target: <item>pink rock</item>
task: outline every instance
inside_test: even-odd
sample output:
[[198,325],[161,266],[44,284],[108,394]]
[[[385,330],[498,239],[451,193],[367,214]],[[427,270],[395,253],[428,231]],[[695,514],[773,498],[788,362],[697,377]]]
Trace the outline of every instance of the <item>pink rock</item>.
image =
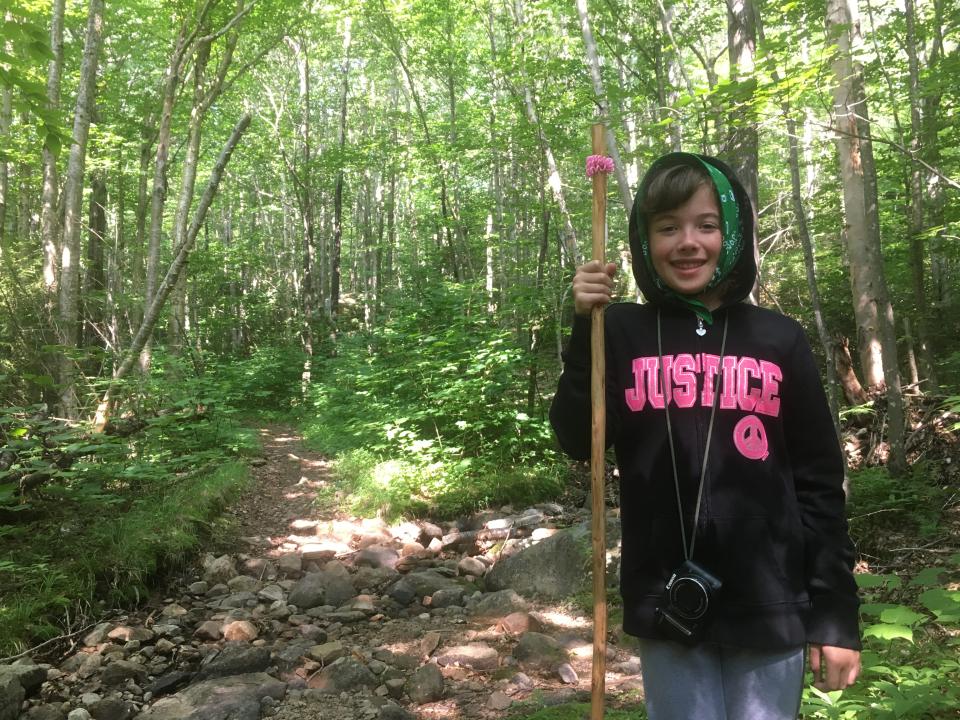
[[259,634],[257,627],[252,623],[248,621],[234,621],[223,626],[222,631],[224,639],[231,641],[244,641],[251,642],[257,638]]

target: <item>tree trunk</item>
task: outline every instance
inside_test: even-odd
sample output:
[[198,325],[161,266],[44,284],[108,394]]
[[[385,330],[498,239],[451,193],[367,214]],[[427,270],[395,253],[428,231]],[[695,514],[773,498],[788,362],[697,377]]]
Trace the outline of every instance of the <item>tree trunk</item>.
[[866,382],[872,386],[885,385],[888,406],[890,451],[889,468],[892,474],[898,474],[906,468],[904,449],[904,413],[892,309],[889,300],[881,251],[876,181],[862,71],[853,58],[860,41],[858,14],[854,0],[828,0],[827,27],[828,36],[837,40],[838,49],[833,65],[836,84],[834,90],[834,109],[837,132],[837,146],[843,183],[847,243],[854,311],[858,327],[858,343]]
[[[195,191],[204,117],[204,107],[207,101],[205,84],[207,65],[210,57],[211,47],[209,42],[203,42],[198,46],[195,56],[193,73],[194,79],[194,95],[182,171],[181,184],[174,219],[172,233],[172,246],[175,251],[184,241]],[[167,334],[168,349],[176,356],[181,352],[186,336],[186,281],[188,272],[183,272],[180,276],[171,294],[171,310],[168,321]]]
[[328,300],[328,317],[334,321],[339,309],[341,277],[342,229],[342,201],[344,177],[344,154],[346,139],[347,105],[349,90],[349,71],[351,40],[351,17],[345,20],[343,43],[344,58],[342,66],[342,79],[338,136],[339,162],[335,183],[334,198],[334,221],[330,262],[330,294]]
[[105,346],[104,306],[106,283],[104,246],[107,232],[107,219],[106,215],[107,189],[104,171],[98,168],[90,175],[90,187],[88,223],[88,238],[81,298],[83,304],[81,337],[85,346],[98,345]]
[[[911,140],[910,144],[911,162],[909,190],[910,202],[909,232],[910,236],[911,277],[914,300],[916,307],[916,339],[919,346],[920,371],[934,391],[938,387],[930,335],[927,324],[928,303],[925,290],[926,274],[925,270],[926,252],[925,245],[924,170],[920,163],[922,155],[923,124],[921,115],[920,76],[915,23],[916,17],[914,0],[905,0],[906,38],[906,47],[908,58],[908,81],[911,122]],[[917,391],[922,393],[922,388],[918,386]]]
[[[503,223],[503,199],[501,139],[497,131],[497,114],[499,110],[501,95],[501,80],[496,69],[499,57],[497,41],[495,17],[495,3],[491,0],[488,8],[487,29],[490,47],[490,58],[492,94],[488,119],[489,136],[488,140],[491,153],[490,184],[490,194],[493,200],[493,210],[487,214],[485,241],[485,287],[487,294],[487,310],[490,315],[494,314],[497,308],[496,265],[498,244],[504,240]],[[569,221],[565,216],[565,224]]]
[[461,280],[459,266],[449,229],[449,213],[448,209],[446,169],[441,157],[432,152],[433,140],[423,102],[406,58],[405,43],[389,17],[384,17],[384,22],[388,27],[388,31],[382,39],[398,62],[408,87],[410,97],[413,101],[431,160],[439,168],[441,227],[437,234],[437,243],[447,242],[451,271],[456,281]]
[[[58,245],[58,184],[57,157],[46,142],[42,151],[43,180],[41,202],[41,233],[43,253],[43,279],[47,302],[48,310],[52,310],[57,292],[58,256],[60,249]],[[60,104],[61,78],[63,63],[63,41],[65,0],[53,0],[50,31],[50,43],[53,56],[48,65],[47,90],[47,107],[53,113],[59,113]]]
[[95,423],[97,428],[102,430],[111,416],[114,396],[121,382],[132,369],[155,326],[163,306],[187,260],[206,217],[207,212],[216,194],[225,169],[234,151],[253,118],[247,113],[239,121],[221,152],[209,177],[204,193],[199,202],[182,244],[176,249],[176,253],[145,314],[142,322],[121,364],[117,369],[98,407]]
[[833,352],[833,364],[847,403],[851,405],[862,405],[868,401],[869,397],[856,375],[851,354],[849,348],[849,339],[845,337],[838,337],[832,342]]
[[595,96],[599,109],[600,118],[606,127],[606,139],[608,152],[614,163],[619,194],[627,219],[630,216],[633,198],[611,126],[609,108],[604,89],[600,69],[600,65],[596,43],[594,39],[590,24],[586,0],[576,0],[576,4]]
[[146,130],[140,149],[137,191],[137,201],[135,213],[135,235],[128,270],[130,297],[136,301],[131,303],[128,311],[129,317],[129,332],[131,338],[142,319],[142,294],[145,289],[145,260],[146,223],[148,199],[148,184],[152,151],[152,136],[152,131]]
[[[528,121],[536,132],[543,158],[546,162],[548,175],[547,181],[555,202],[560,210],[564,228],[558,233],[561,246],[561,264],[571,264],[578,267],[583,261],[576,233],[566,201],[562,180],[549,137],[543,129],[531,87],[527,78],[521,77],[524,105]],[[523,0],[514,0],[514,21],[519,30],[526,22]],[[494,31],[492,21],[489,30],[492,54],[496,52]],[[499,239],[501,244],[505,242],[506,238],[501,231]],[[498,211],[502,218],[502,204]],[[495,175],[495,182],[500,179],[499,175]],[[502,192],[498,191],[498,196],[502,196]]]
[[[750,78],[755,70],[755,53],[757,33],[757,21],[753,0],[728,0],[728,51],[731,82],[740,82]],[[752,111],[740,107],[733,111],[728,143],[731,165],[744,186],[755,209],[759,207],[757,178],[758,170],[758,137],[755,117]]]
[[107,260],[106,275],[105,305],[109,310],[109,314],[106,318],[106,347],[116,357],[122,346],[120,327],[122,309],[121,301],[124,296],[123,278],[130,275],[129,268],[130,264],[126,258],[126,233],[125,222],[126,200],[125,164],[121,155],[117,180],[115,221],[112,233],[113,241]]
[[[18,183],[16,223],[14,232],[14,236],[25,239],[29,238],[33,232],[33,222],[32,203],[37,192],[33,184],[33,174],[35,167],[24,155],[23,158],[18,164],[16,175]],[[22,127],[26,127],[31,123],[32,119],[28,111],[24,108],[19,114],[19,123]]]
[[[930,240],[930,257],[932,288],[932,304],[939,313],[950,313],[956,296],[956,282],[950,260],[952,243],[947,237],[945,215],[945,183],[939,174],[930,176],[927,185],[928,226],[942,229]],[[922,118],[923,124],[923,138],[921,146],[925,161],[931,166],[940,167],[942,157],[938,132],[942,126],[940,111],[943,96],[941,92],[934,90],[924,93]],[[930,77],[935,77],[941,72],[940,65],[944,56],[943,9],[943,0],[933,0],[934,14],[931,25],[933,40],[927,62],[927,72]]]
[[564,229],[561,236],[565,259],[576,267],[583,262],[576,234],[566,202],[561,175],[548,138],[542,128],[530,88],[526,86],[523,89],[525,106],[528,118],[537,133],[543,155],[546,162],[549,175],[547,180],[564,222]]
[[[90,123],[95,101],[96,79],[100,49],[102,42],[104,0],[90,0],[84,48],[81,64],[79,87],[74,117],[72,140],[64,189],[64,221],[61,263],[59,318],[59,340],[65,351],[76,348],[78,344],[79,297],[80,217],[87,143]],[[75,368],[68,351],[61,356],[59,372],[60,392],[60,411],[63,417],[74,419],[77,415],[77,399],[75,383]]]
[[805,209],[802,196],[798,140],[796,132],[796,123],[788,107],[784,107],[789,143],[789,159],[791,182],[791,196],[795,221],[802,245],[811,307],[813,311],[818,335],[826,361],[827,395],[835,428],[839,438],[839,411],[837,395],[838,382],[834,360],[833,342],[823,314],[816,274],[814,249],[807,222]]
[[450,120],[449,143],[453,155],[450,161],[451,191],[451,216],[458,246],[457,255],[463,259],[462,270],[467,278],[474,278],[475,274],[467,239],[467,230],[462,220],[459,193],[459,164],[456,159],[457,155],[456,142],[457,144],[456,103],[457,98],[456,91],[455,76],[452,71],[453,67],[452,60],[450,67],[451,71],[446,78],[449,113]]
[[[145,271],[144,312],[153,303],[159,278],[160,258],[164,207],[168,190],[167,180],[169,161],[169,151],[173,111],[180,82],[180,73],[194,34],[188,33],[188,27],[186,22],[181,24],[175,46],[165,73],[157,135],[150,212],[150,220]],[[141,373],[148,374],[151,366],[152,343],[149,336],[142,346],[139,361]]]
[[920,376],[914,346],[914,339],[910,320],[909,316],[903,316],[904,336],[904,342],[907,354],[907,363],[910,375],[910,385],[914,393],[920,393]]
[[[751,105],[748,101],[732,112],[728,145],[734,171],[744,186],[750,199],[754,216],[756,230],[759,204],[758,191],[758,163],[759,146],[756,117]],[[755,67],[755,53],[757,34],[757,20],[753,0],[728,0],[728,48],[731,82],[738,82],[752,77]],[[762,260],[755,230],[752,246],[758,271],[752,294],[755,301],[759,301],[759,289],[762,276]]]
[[[673,7],[667,8],[662,1],[658,0],[658,13],[662,31],[666,35],[670,42],[672,50],[668,57],[663,55],[661,44],[657,46],[658,57],[662,62],[662,69],[658,76],[658,102],[660,107],[668,113],[675,107],[679,93],[680,81],[684,82],[691,97],[695,95],[693,86],[685,72],[682,60],[679,56],[679,46],[674,38],[672,29]],[[683,126],[679,118],[674,116],[671,120],[669,127],[670,139],[670,149],[674,151],[681,151],[683,142]]]
[[[7,210],[10,198],[10,165],[6,158],[0,158],[0,256],[5,249]],[[12,87],[5,86],[0,89],[0,145],[6,145],[12,122]]]
[[291,161],[287,162],[288,174],[294,182],[294,192],[298,205],[302,234],[300,245],[298,249],[300,274],[299,287],[295,287],[298,304],[302,311],[301,343],[307,355],[314,355],[314,332],[320,306],[324,296],[324,279],[322,269],[317,261],[317,238],[313,174],[313,142],[311,105],[312,83],[307,42],[303,39],[298,41],[288,38],[287,43],[296,56],[299,81],[301,144],[299,156],[301,165],[299,173]]

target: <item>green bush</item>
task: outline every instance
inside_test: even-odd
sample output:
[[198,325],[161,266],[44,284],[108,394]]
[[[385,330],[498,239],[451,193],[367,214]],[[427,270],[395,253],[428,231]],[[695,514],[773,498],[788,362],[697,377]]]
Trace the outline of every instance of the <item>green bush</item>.
[[[144,597],[149,583],[157,573],[184,560],[211,531],[224,504],[248,484],[250,475],[242,458],[259,450],[256,435],[236,422],[243,394],[226,383],[224,374],[209,371],[198,375],[190,362],[160,354],[150,380],[132,380],[129,386],[141,399],[135,411],[144,427],[124,437],[97,433],[84,423],[70,426],[43,417],[39,407],[0,409],[0,446],[13,453],[13,463],[0,473],[0,564],[0,656],[62,632],[59,627],[87,611],[94,602],[126,602]],[[50,476],[24,495],[18,485],[26,473],[42,472]],[[255,379],[246,378],[236,388],[256,387]],[[134,418],[121,418],[120,423],[135,422]]]
[[217,361],[216,365],[208,369],[207,374],[216,373],[219,381],[226,389],[225,400],[230,406],[246,411],[273,413],[280,415],[289,414],[299,401],[301,380],[307,356],[300,347],[282,346],[265,346],[256,348],[249,358],[227,361]]
[[856,575],[865,601],[861,608],[864,642],[861,679],[847,690],[826,693],[808,686],[802,707],[803,718],[815,719],[898,720],[902,718],[955,718],[960,708],[960,594],[955,582],[960,566],[960,554],[954,554],[945,565],[928,567],[906,579],[896,575]]
[[374,331],[341,336],[337,356],[317,363],[311,388],[312,416],[305,428],[311,445],[331,455],[340,455],[336,470],[353,500],[356,511],[375,510],[389,516],[429,513],[445,517],[491,503],[534,501],[555,495],[561,487],[561,471],[544,407],[531,405],[526,389],[532,357],[518,346],[511,331],[501,328],[483,312],[470,311],[470,287],[440,285],[427,292],[419,302],[396,305],[388,323]]
[[891,534],[930,538],[939,530],[943,509],[949,496],[948,491],[938,483],[938,474],[934,468],[922,462],[912,466],[909,476],[892,478],[885,467],[872,467],[850,473],[851,494],[848,509],[851,535],[857,542],[861,552],[872,554],[882,553],[888,547]]

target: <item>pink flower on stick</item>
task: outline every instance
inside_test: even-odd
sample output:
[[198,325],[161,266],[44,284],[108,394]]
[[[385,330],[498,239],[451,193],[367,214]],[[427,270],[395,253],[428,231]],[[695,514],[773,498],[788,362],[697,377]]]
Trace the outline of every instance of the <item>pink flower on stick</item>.
[[591,155],[586,158],[586,174],[588,178],[592,178],[597,172],[610,173],[614,171],[614,165],[611,158],[603,155]]

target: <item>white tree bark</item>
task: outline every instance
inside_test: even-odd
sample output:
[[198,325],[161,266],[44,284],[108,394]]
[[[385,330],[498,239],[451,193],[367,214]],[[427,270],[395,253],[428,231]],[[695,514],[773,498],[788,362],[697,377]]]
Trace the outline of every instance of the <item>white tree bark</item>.
[[[95,100],[96,80],[100,50],[102,43],[104,0],[90,0],[84,48],[81,64],[79,87],[74,116],[73,131],[64,190],[64,218],[59,295],[59,341],[65,350],[76,348],[78,341],[79,300],[80,219],[87,140]],[[60,411],[64,417],[73,418],[77,416],[77,403],[74,362],[65,351],[60,358]]]
[[133,367],[156,324],[163,306],[182,272],[217,191],[225,169],[233,153],[250,124],[252,117],[246,113],[237,124],[218,157],[184,238],[184,242],[176,249],[174,257],[147,310],[123,361],[116,371],[98,407],[95,424],[101,430],[110,418],[114,396],[120,383]]
[[[205,42],[199,46],[195,55],[194,68],[194,98],[190,119],[180,187],[172,232],[173,248],[179,247],[184,241],[192,202],[194,197],[204,115],[206,67],[210,56],[210,42]],[[186,273],[183,273],[174,288],[171,298],[171,310],[168,321],[167,336],[168,347],[175,355],[181,350],[186,331]]]
[[[928,380],[933,390],[937,389],[937,377],[926,316],[928,306],[925,285],[926,281],[925,264],[926,259],[924,182],[925,174],[920,161],[922,157],[923,122],[921,113],[920,76],[916,27],[916,12],[914,0],[905,0],[906,38],[906,49],[908,57],[908,83],[911,123],[911,166],[909,191],[910,201],[910,218],[909,223],[911,258],[911,274],[916,312],[916,339],[919,346],[920,369],[924,378]],[[904,323],[909,327],[909,321],[905,318]]]
[[608,151],[614,163],[619,195],[627,217],[630,215],[633,199],[626,174],[610,124],[609,106],[604,89],[600,69],[600,62],[595,41],[590,24],[586,0],[576,0],[576,4],[594,91],[600,111],[600,117],[606,128],[606,135]]
[[[0,161],[0,257],[4,250],[7,210],[9,204],[10,188],[10,166],[8,160],[4,159]],[[12,122],[12,87],[4,86],[0,91],[0,143],[6,144]]]
[[564,227],[561,237],[565,254],[574,266],[583,263],[576,234],[566,202],[561,176],[551,145],[541,125],[530,87],[523,86],[524,103],[528,119],[536,131],[547,166],[548,174],[547,182],[563,217]]
[[[58,224],[57,211],[58,177],[56,157],[50,148],[45,144],[42,151],[43,174],[41,208],[41,233],[43,252],[43,281],[49,304],[52,305],[57,289],[58,255]],[[50,40],[53,56],[48,65],[47,94],[48,109],[58,113],[60,104],[61,77],[63,62],[63,37],[65,0],[55,0],[52,4],[52,15],[50,33]]]
[[[576,233],[567,205],[562,180],[550,141],[543,129],[539,117],[535,100],[527,79],[523,78],[523,92],[524,106],[528,120],[536,132],[543,155],[547,165],[547,183],[550,187],[553,198],[560,210],[563,221],[563,229],[560,234],[563,253],[568,262],[578,267],[583,261]],[[522,0],[514,0],[515,23],[522,27],[526,19]],[[501,243],[505,240],[501,236]]]

